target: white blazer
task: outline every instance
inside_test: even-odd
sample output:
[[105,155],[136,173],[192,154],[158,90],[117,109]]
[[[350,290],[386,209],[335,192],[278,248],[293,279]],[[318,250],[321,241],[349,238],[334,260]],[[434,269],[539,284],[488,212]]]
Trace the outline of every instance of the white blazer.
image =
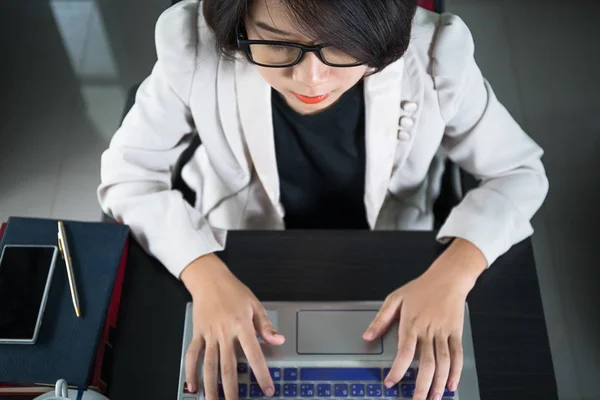
[[[254,229],[284,229],[272,120],[271,89],[255,68],[241,56],[233,60],[224,59],[216,49],[213,36],[204,19],[198,0],[186,0],[165,11],[158,21],[156,29],[157,64],[138,90],[136,101],[102,157],[101,180],[98,195],[103,211],[130,226],[135,238],[176,276],[191,262],[200,256],[224,249],[227,230]],[[533,233],[530,220],[545,198],[549,186],[541,160],[542,150],[520,127],[499,102],[474,61],[474,44],[469,30],[459,17],[449,14],[436,14],[419,8],[415,18],[411,44],[403,57],[382,71],[364,79],[366,163],[364,204],[371,229],[431,230],[433,226],[432,206],[438,194],[442,170],[441,155],[446,156],[482,181],[451,213],[438,235],[439,240],[461,237],[474,243],[483,253],[490,264],[513,245]],[[172,189],[172,172],[180,155],[196,133],[203,142],[181,174],[197,195],[196,205],[187,204],[179,192]],[[406,127],[399,130],[401,118]]]

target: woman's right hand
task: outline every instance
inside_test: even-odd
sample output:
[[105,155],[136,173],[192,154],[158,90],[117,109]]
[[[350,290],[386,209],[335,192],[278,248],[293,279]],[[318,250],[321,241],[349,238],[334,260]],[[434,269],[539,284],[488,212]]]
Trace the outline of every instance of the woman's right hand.
[[221,371],[221,377],[225,398],[229,400],[238,400],[237,364],[235,346],[238,341],[259,384],[266,396],[273,396],[274,386],[263,354],[255,332],[258,332],[265,342],[272,345],[282,345],[286,338],[276,332],[263,306],[250,290],[233,275],[222,261],[214,253],[199,258],[186,267],[180,277],[193,297],[193,338],[187,351],[185,364],[187,389],[194,394],[198,390],[197,373],[199,357],[204,353],[203,375],[205,398],[209,400],[219,400],[217,380],[219,364]]

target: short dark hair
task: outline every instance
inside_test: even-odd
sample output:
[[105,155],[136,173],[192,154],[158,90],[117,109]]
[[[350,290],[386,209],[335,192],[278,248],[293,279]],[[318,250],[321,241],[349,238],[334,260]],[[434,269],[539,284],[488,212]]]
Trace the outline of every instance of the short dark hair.
[[[379,71],[403,56],[410,42],[412,22],[417,6],[417,0],[281,0],[297,28],[306,36],[318,39],[341,50],[367,66]],[[203,12],[208,25],[215,34],[217,47],[227,56],[233,56],[239,51],[236,40],[236,27],[244,25],[244,20],[253,1],[258,0],[203,0]]]

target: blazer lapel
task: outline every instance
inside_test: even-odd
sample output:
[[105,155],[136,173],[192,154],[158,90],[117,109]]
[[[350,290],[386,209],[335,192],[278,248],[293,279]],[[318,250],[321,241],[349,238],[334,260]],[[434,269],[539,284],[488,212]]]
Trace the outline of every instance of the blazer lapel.
[[238,59],[235,64],[235,78],[239,113],[242,130],[246,140],[251,159],[257,174],[269,198],[273,204],[278,209],[280,193],[278,172],[276,160],[271,102],[271,88],[260,75],[255,67]]
[[[365,200],[368,222],[373,230],[376,225],[378,216],[387,194],[391,176],[394,171],[404,167],[409,154],[414,142],[423,106],[424,89],[418,62],[407,50],[403,58],[379,73],[365,79],[366,155]],[[401,121],[405,123],[401,129]]]
[[387,189],[394,162],[397,139],[397,131],[400,114],[401,88],[402,75],[404,70],[404,60],[401,59],[377,74],[365,78],[364,90],[365,102],[365,138],[366,150],[365,203],[369,225],[374,228],[377,217],[387,193]]
[[235,62],[225,61],[221,59],[219,63],[217,75],[217,92],[219,121],[223,130],[226,139],[240,168],[242,177],[241,182],[246,185],[250,179],[252,165],[247,154],[247,148],[245,148],[244,139],[243,135],[237,107],[236,88],[234,76],[235,76]]

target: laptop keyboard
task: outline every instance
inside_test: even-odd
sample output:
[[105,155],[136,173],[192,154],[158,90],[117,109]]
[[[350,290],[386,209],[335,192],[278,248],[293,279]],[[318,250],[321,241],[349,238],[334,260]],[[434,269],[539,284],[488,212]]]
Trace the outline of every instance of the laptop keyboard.
[[[389,389],[384,386],[383,380],[389,372],[390,368],[343,368],[321,367],[303,367],[295,368],[287,367],[272,367],[268,369],[275,385],[275,393],[272,399],[283,399],[287,400],[298,399],[327,399],[331,398],[348,399],[409,399],[413,397],[417,370],[413,368],[409,369],[399,384]],[[238,363],[238,395],[240,399],[267,399],[257,382],[253,373],[245,363]],[[443,399],[458,399],[454,392],[446,390],[443,395]],[[219,398],[225,398],[222,385],[219,382]],[[184,394],[183,400],[196,400],[189,394]]]

